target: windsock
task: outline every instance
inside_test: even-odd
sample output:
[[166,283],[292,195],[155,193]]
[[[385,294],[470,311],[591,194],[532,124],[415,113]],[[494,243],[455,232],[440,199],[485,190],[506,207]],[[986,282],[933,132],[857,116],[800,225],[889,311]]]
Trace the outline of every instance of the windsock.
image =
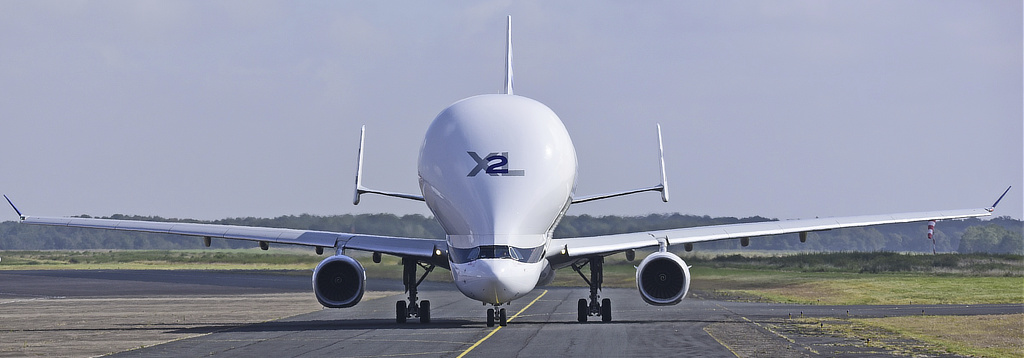
[[927,235],[928,239],[930,239],[934,240],[933,237],[934,230],[936,223],[937,222],[933,220],[928,222],[928,228]]

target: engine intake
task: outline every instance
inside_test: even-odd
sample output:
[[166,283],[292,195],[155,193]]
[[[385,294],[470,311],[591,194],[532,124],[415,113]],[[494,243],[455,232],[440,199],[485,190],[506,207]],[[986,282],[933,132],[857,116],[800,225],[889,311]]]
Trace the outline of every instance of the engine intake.
[[636,279],[638,288],[644,301],[652,305],[673,305],[679,303],[685,296],[688,291],[690,280],[688,268],[684,261],[676,255],[668,252],[656,252],[646,257],[638,266]]
[[331,308],[344,308],[356,305],[362,298],[365,288],[365,270],[357,260],[344,255],[336,255],[327,258],[317,265],[313,272],[312,282],[315,295],[318,300],[323,306]]

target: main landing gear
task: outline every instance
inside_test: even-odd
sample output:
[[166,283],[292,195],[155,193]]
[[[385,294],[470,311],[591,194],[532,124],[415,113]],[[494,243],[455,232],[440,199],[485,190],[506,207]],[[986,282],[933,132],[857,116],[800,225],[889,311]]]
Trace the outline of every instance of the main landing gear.
[[[424,300],[417,303],[417,287],[435,267],[435,265],[423,263],[411,258],[403,258],[403,283],[408,294],[408,301],[396,301],[396,323],[405,323],[409,317],[419,317],[421,323],[430,323],[430,301]],[[421,277],[417,278],[417,267],[422,267],[425,271]]]
[[506,326],[507,322],[506,309],[502,308],[498,309],[496,304],[495,307],[487,310],[487,327],[494,327],[496,320],[500,326]]
[[[581,264],[572,264],[572,269],[578,273],[590,287],[589,304],[587,299],[579,299],[578,304],[578,321],[582,323],[587,321],[589,316],[600,316],[602,322],[609,322],[612,320],[611,309],[611,299],[605,298],[598,303],[599,296],[598,292],[601,288],[603,281],[603,257],[593,257]],[[589,264],[590,272],[590,279],[581,270]]]

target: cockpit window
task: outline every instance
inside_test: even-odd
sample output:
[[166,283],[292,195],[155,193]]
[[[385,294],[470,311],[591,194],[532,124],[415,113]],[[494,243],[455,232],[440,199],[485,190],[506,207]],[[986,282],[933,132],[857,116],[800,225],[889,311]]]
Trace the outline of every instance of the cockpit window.
[[449,248],[449,258],[453,263],[460,264],[486,258],[493,259],[510,259],[527,263],[535,263],[540,261],[543,257],[543,246],[526,249],[503,245],[485,245],[466,249]]

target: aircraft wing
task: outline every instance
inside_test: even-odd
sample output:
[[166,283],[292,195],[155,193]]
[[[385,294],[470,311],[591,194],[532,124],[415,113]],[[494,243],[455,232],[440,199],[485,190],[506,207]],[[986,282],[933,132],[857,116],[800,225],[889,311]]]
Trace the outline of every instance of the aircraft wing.
[[667,245],[673,245],[740,238],[819,231],[843,228],[859,227],[876,225],[990,216],[994,207],[985,209],[969,209],[942,211],[824,218],[718,225],[598,236],[552,239],[551,256],[561,255],[569,258],[589,256],[602,256],[633,249],[659,246],[661,241],[667,241]]
[[408,238],[306,230],[209,224],[140,221],[67,217],[47,217],[22,215],[19,211],[22,223],[36,225],[74,227],[171,234],[201,237],[233,239],[331,248],[348,249],[384,253],[404,257],[414,257],[426,260],[441,261],[436,259],[446,257],[447,247],[444,240]]

